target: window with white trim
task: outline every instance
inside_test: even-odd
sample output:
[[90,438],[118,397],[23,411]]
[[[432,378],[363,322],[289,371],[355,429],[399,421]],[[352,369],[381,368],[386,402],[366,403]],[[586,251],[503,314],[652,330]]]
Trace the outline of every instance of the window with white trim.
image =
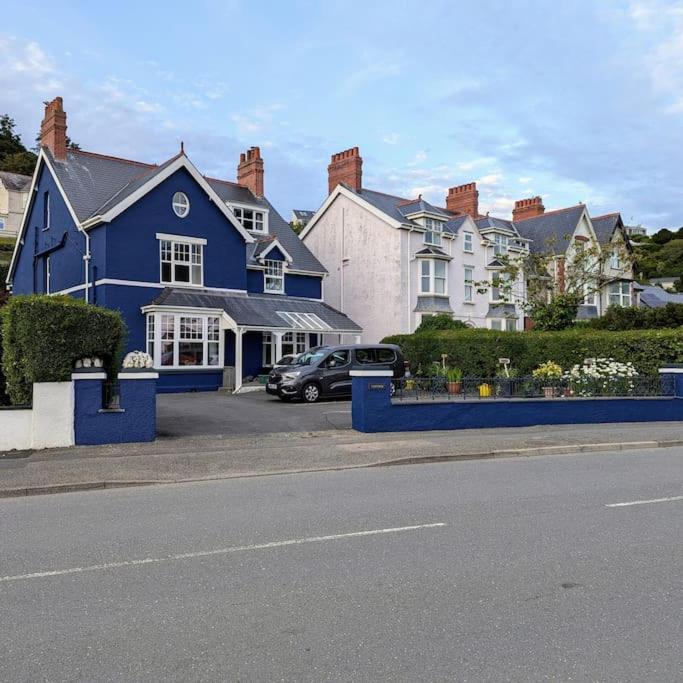
[[508,242],[509,244],[508,236],[498,233],[494,233],[494,254],[497,256],[504,256],[508,254]]
[[583,289],[584,293],[583,304],[592,306],[596,305],[596,294],[594,286],[590,283],[585,283]]
[[284,293],[284,261],[272,260],[265,259],[264,264],[265,268],[264,273],[264,293]]
[[163,239],[160,241],[161,263],[161,282],[165,284],[188,284],[201,286],[203,282],[203,245],[198,243]]
[[425,226],[426,230],[424,234],[424,243],[430,245],[437,246],[441,246],[442,242],[442,235],[443,227],[442,222],[431,218],[425,218]]
[[51,221],[51,212],[49,192],[45,191],[43,195],[43,230],[49,230]]
[[235,206],[231,208],[235,216],[246,230],[261,233],[267,232],[266,216],[265,212],[249,208]]
[[492,302],[505,301],[509,300],[509,286],[510,274],[505,272],[493,272],[491,276],[490,299]]
[[439,259],[420,259],[420,294],[428,294],[447,295],[447,265],[446,261]]
[[5,229],[5,218],[1,217],[0,218],[0,231],[6,230]]
[[516,319],[511,317],[504,318],[496,318],[490,319],[490,329],[499,331],[503,331],[512,332],[516,331]]
[[470,232],[463,232],[463,251],[466,253],[473,253],[473,239],[474,235]]
[[[219,316],[195,315],[183,315],[168,313],[148,313],[147,318],[147,350],[154,359],[154,367],[221,367],[221,339],[220,320]],[[157,325],[161,334],[157,337]]]
[[50,295],[51,291],[51,272],[50,259],[50,255],[46,255],[44,263],[45,263],[45,272],[44,270],[45,278],[45,293]]
[[286,332],[282,338],[282,355],[297,355],[307,350],[308,344],[308,337],[307,333],[293,332]]
[[620,270],[622,266],[621,267],[621,262],[620,253],[618,249],[614,249],[611,253],[610,258],[610,267],[614,270]]
[[631,294],[630,283],[626,281],[614,282],[609,284],[608,291],[608,297],[609,305],[627,307],[631,306]]
[[182,192],[175,192],[172,198],[172,207],[174,212],[177,216],[181,218],[185,218],[189,214],[190,206],[189,200],[186,194]]
[[474,296],[474,278],[473,273],[474,271],[472,267],[464,267],[464,301],[468,303],[473,302]]

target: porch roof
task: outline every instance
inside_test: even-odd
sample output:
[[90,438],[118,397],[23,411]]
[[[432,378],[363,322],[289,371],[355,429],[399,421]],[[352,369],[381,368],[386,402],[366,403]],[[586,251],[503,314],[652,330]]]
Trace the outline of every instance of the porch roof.
[[[327,333],[350,332],[356,333],[361,332],[362,328],[345,315],[321,301],[283,295],[214,292],[210,290],[178,288],[166,288],[148,305],[158,307],[204,309],[222,309],[236,326],[245,328],[299,330]],[[309,314],[318,318],[328,329],[323,329],[314,325],[305,326],[305,319],[300,316],[292,317],[287,313]]]

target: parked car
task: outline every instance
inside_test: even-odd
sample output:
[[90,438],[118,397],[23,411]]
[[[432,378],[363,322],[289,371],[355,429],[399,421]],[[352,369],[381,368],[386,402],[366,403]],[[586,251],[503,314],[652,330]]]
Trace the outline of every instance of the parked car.
[[291,354],[289,355],[285,355],[280,359],[274,363],[273,368],[275,369],[288,366],[294,364],[299,354]]
[[351,382],[350,369],[356,368],[393,370],[393,378],[402,378],[405,373],[404,359],[400,349],[397,345],[379,344],[375,345],[347,345],[315,347],[299,355],[293,365],[273,370],[269,375],[266,387],[267,392],[284,400],[299,398],[307,402],[314,402],[324,397],[347,397],[351,395]]

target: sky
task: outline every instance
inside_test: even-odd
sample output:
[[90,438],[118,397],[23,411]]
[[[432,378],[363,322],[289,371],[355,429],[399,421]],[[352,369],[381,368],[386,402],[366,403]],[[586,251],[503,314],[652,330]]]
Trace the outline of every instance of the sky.
[[448,187],[476,180],[480,194],[480,211],[508,217],[516,199],[541,195],[547,210],[584,202],[593,216],[619,210],[625,222],[654,228],[683,226],[683,0],[570,0],[566,2],[430,0],[259,1],[115,2],[8,3],[0,27],[0,112],[12,115],[26,145],[32,146],[42,117],[43,101],[61,94],[68,117],[68,133],[83,149],[159,164],[178,151],[181,139],[191,160],[206,175],[234,180],[239,153],[256,144],[264,156],[266,195],[286,218],[293,208],[317,209],[327,194],[327,166],[331,154],[358,145],[363,159],[364,187],[444,204]]

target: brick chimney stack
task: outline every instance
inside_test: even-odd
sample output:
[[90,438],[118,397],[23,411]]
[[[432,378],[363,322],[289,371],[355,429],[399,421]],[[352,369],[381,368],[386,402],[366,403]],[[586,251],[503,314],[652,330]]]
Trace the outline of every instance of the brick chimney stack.
[[264,163],[260,153],[260,147],[252,147],[245,153],[241,153],[237,171],[237,183],[251,190],[256,196],[261,197],[264,195]]
[[45,105],[44,117],[41,123],[40,136],[40,145],[49,149],[56,160],[65,160],[67,147],[66,138],[66,114],[63,109],[63,102],[62,97],[57,97]]
[[478,198],[479,194],[475,182],[449,188],[446,200],[446,207],[448,211],[461,215],[467,214],[474,218],[479,217],[478,204]]
[[362,186],[362,159],[359,154],[359,147],[354,147],[331,156],[331,162],[328,166],[328,192],[331,193],[339,183],[344,183],[356,191],[360,191]]
[[544,214],[545,208],[539,195],[535,197],[529,198],[516,201],[512,214],[513,221],[521,221]]

